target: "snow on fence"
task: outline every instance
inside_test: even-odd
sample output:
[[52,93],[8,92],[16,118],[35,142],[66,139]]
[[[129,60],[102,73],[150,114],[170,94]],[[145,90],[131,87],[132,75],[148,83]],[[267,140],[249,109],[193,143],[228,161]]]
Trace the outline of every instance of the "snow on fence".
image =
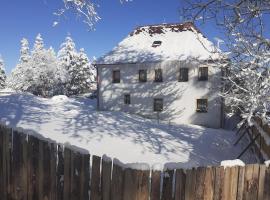
[[40,139],[32,135],[24,134],[0,125],[0,199],[5,200],[9,199],[18,200],[125,200],[197,200],[201,199],[210,200],[215,200],[222,199],[226,200],[243,199],[250,199],[255,200],[270,199],[270,169],[264,165],[248,165],[244,167],[237,166],[231,167],[202,167],[184,170],[182,169],[170,169],[168,168],[163,171],[156,169],[151,170],[147,165],[124,165],[115,159],[112,163],[110,158],[104,157],[92,156],[90,168],[90,155],[73,148]]

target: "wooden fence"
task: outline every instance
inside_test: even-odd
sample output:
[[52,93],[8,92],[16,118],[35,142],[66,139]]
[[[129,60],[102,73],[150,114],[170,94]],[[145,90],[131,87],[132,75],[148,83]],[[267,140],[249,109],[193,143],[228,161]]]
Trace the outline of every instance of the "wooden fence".
[[270,200],[270,169],[263,165],[249,165],[245,167],[233,167],[224,169],[223,167],[202,167],[185,170],[181,169],[172,169],[163,171],[137,170],[123,167],[116,162],[113,162],[109,159],[103,159],[97,156],[92,156],[90,168],[90,155],[86,154],[80,153],[75,150],[56,143],[42,140],[30,135],[24,134],[2,126],[0,126],[0,199],[5,200],[111,200],[199,200],[203,199],[208,200],[239,200],[243,199],[258,200]]

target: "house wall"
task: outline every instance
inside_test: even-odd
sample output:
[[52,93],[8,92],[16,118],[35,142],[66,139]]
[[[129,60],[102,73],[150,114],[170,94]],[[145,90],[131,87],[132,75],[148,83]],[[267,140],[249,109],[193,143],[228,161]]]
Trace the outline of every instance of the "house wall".
[[[159,115],[159,119],[179,124],[186,123],[201,125],[209,127],[218,128],[221,126],[221,103],[220,98],[216,95],[219,88],[221,79],[220,77],[221,73],[211,63],[197,64],[189,62],[171,61],[155,63],[126,64],[112,65],[98,65],[99,87],[99,110],[107,110],[122,111],[139,114],[151,118],[157,118],[157,113],[153,111],[153,98],[163,98],[164,106],[164,110]],[[200,113],[196,112],[196,100],[202,98],[208,98],[208,113]],[[203,66],[208,66],[209,72],[208,81],[198,81],[198,68]],[[179,72],[180,67],[189,67],[189,82],[178,82]],[[163,70],[163,82],[159,83],[154,82],[154,70],[160,68]],[[121,74],[121,83],[112,83],[112,71],[119,69]],[[141,69],[147,69],[147,83],[140,83],[138,72]],[[124,94],[131,94],[131,105],[125,105],[124,103]]]

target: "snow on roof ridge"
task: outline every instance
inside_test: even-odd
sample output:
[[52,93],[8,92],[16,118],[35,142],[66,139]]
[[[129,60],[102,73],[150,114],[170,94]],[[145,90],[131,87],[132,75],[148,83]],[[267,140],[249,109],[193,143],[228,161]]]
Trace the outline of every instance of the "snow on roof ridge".
[[[147,31],[146,29],[148,29],[148,30],[149,35],[151,36],[155,34],[165,34],[164,31],[164,29],[172,29],[169,31],[173,32],[192,31],[192,32],[196,31],[198,33],[202,34],[200,30],[196,27],[194,23],[190,21],[186,21],[188,22],[180,23],[168,23],[156,24],[144,25],[136,27],[129,35],[130,36],[131,36]],[[204,35],[201,36],[205,37]]]

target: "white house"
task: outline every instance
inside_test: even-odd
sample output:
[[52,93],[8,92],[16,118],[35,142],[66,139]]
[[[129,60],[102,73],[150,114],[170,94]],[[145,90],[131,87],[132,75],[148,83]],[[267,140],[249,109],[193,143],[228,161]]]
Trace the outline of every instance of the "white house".
[[131,33],[111,51],[97,61],[98,81],[98,109],[104,110],[124,111],[141,115],[151,118],[156,118],[173,123],[185,123],[201,125],[209,127],[218,128],[222,126],[223,120],[223,108],[221,99],[217,94],[220,88],[221,82],[221,70],[215,65],[213,61],[219,58],[219,54],[212,43],[203,36],[193,23],[188,22],[181,24],[167,24],[153,25],[138,27]]

